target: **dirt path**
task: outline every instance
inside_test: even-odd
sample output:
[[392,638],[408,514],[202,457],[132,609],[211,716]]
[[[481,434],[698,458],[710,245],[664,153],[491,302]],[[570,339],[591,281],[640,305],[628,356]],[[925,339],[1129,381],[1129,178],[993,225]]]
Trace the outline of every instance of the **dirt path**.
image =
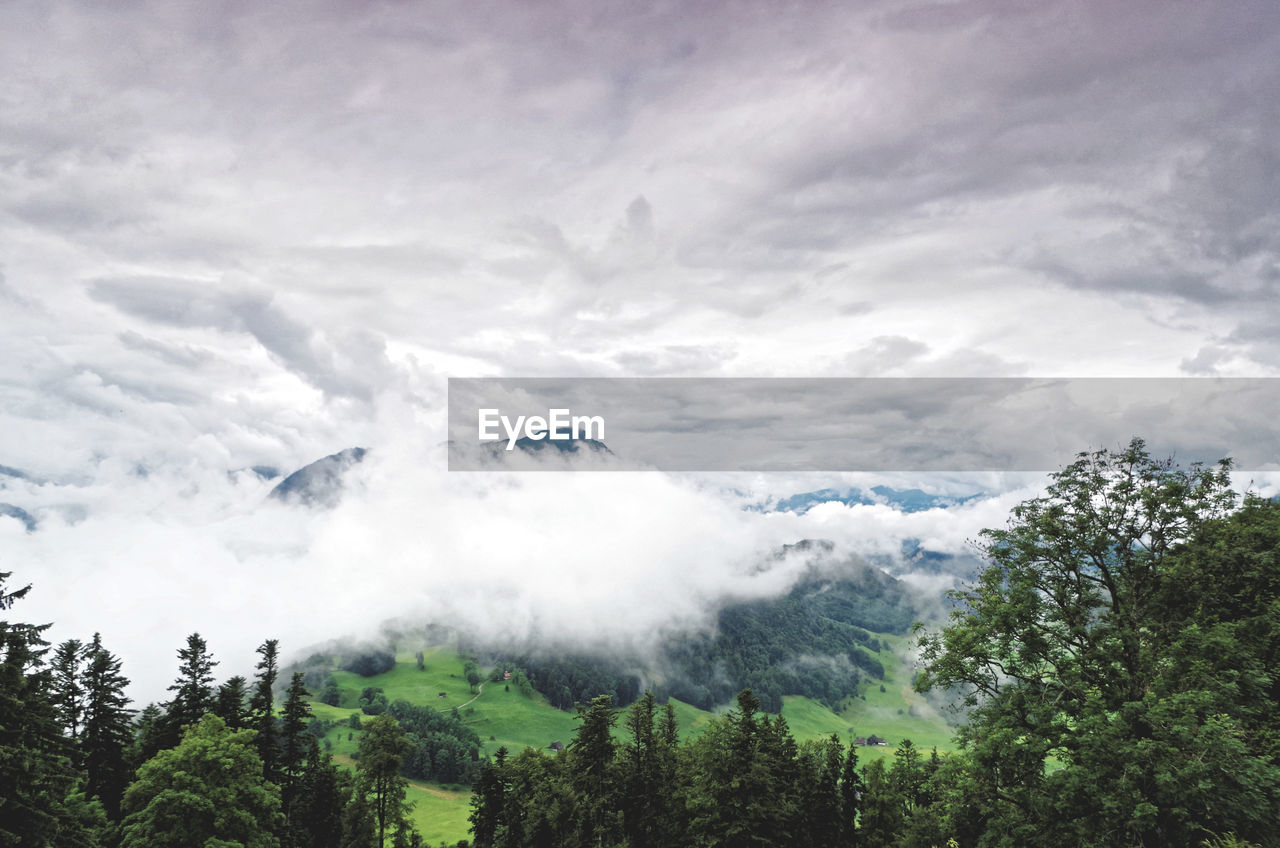
[[482,693],[483,687],[483,683],[479,683],[477,689],[477,693],[473,698],[459,706],[458,709],[464,708],[472,703],[479,698]]

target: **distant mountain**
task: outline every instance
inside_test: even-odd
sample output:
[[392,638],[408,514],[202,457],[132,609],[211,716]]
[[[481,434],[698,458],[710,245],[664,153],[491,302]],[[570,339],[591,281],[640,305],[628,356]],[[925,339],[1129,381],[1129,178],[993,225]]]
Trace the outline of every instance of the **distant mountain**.
[[350,468],[360,463],[368,451],[362,447],[353,447],[319,459],[290,474],[272,489],[269,496],[282,501],[331,509],[339,503],[344,487],[343,477]]
[[0,465],[0,476],[7,476],[22,479],[28,479],[29,475],[19,469],[3,465]]
[[[671,633],[663,641],[658,657],[599,657],[584,653],[546,653],[515,646],[469,645],[470,649],[523,669],[533,686],[562,710],[600,694],[610,694],[618,705],[630,703],[645,687],[707,710],[727,702],[743,688],[751,688],[770,712],[780,709],[783,695],[804,695],[830,706],[864,691],[868,682],[883,680],[889,647],[878,634],[904,635],[917,617],[915,605],[906,586],[879,569],[862,563],[850,562],[815,566],[782,597],[726,603],[715,612],[715,630]],[[829,550],[829,544],[809,541],[786,547],[793,550]]]
[[830,488],[795,494],[777,501],[771,508],[757,507],[763,511],[791,512],[802,514],[818,504],[832,502],[848,505],[887,505],[907,513],[919,512],[931,509],[955,507],[980,497],[979,495],[953,496],[929,494],[919,489],[896,489],[878,484],[865,491],[854,487],[843,491]]
[[14,518],[24,523],[26,527],[27,532],[33,532],[37,529],[38,523],[37,519],[21,508],[11,504],[5,503],[0,503],[0,516],[6,516]]

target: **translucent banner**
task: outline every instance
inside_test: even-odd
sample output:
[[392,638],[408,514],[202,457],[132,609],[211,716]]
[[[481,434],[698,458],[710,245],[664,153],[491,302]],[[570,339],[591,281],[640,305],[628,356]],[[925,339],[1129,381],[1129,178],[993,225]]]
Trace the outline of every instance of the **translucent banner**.
[[1066,465],[1081,450],[1124,447],[1135,436],[1145,439],[1154,456],[1173,456],[1179,463],[1213,462],[1230,455],[1241,470],[1280,470],[1280,380],[1243,378],[1080,378],[813,378],[450,378],[449,383],[449,468],[453,471],[627,470],[700,471],[1048,471]]

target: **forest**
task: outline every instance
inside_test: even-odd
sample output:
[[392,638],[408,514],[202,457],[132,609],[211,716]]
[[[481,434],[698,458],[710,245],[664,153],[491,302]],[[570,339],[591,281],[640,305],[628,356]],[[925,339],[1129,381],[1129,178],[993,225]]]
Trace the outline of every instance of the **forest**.
[[[49,626],[9,620],[31,586],[0,585],[0,846],[326,846],[360,848],[422,844],[407,817],[406,776],[445,766],[474,781],[469,846],[867,846],[1240,846],[1277,844],[1280,822],[1280,503],[1230,489],[1230,463],[1185,467],[1151,457],[1137,439],[1124,450],[1086,453],[1055,475],[1044,493],[1015,507],[1005,527],[984,531],[979,542],[986,565],[975,583],[954,592],[951,618],[936,629],[918,628],[918,691],[943,690],[965,705],[963,720],[951,750],[922,752],[903,740],[890,757],[859,760],[858,747],[837,737],[797,744],[783,715],[771,714],[749,688],[696,736],[682,739],[671,704],[647,691],[623,711],[607,693],[577,704],[578,730],[562,752],[499,750],[491,760],[479,759],[474,732],[432,707],[369,698],[353,768],[339,768],[317,742],[303,671],[282,684],[277,641],[262,643],[254,677],[215,682],[213,657],[197,633],[178,651],[179,669],[168,701],[135,711],[127,701],[121,661],[96,637],[52,646],[43,637]],[[768,629],[746,609],[726,640]]]

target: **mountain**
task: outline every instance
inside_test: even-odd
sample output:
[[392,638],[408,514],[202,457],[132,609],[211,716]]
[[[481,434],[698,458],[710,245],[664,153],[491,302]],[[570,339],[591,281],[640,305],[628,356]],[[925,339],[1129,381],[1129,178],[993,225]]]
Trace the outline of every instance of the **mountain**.
[[326,508],[331,508],[337,505],[341,498],[344,486],[343,477],[348,470],[362,461],[368,450],[362,447],[353,447],[319,459],[290,474],[272,489],[269,496],[282,501]]
[[0,503],[0,516],[6,516],[14,518],[22,522],[26,527],[27,532],[33,532],[37,529],[38,523],[36,518],[21,508],[11,504],[5,503]]
[[794,494],[778,501],[767,511],[763,505],[756,507],[762,511],[792,512],[802,514],[818,504],[832,502],[848,505],[887,505],[907,513],[958,506],[979,497],[979,495],[958,496],[936,495],[917,489],[896,489],[878,484],[865,491],[857,488],[852,488],[842,491],[829,488],[808,492]]
[[[610,694],[618,705],[628,704],[646,688],[706,710],[728,702],[743,688],[751,688],[767,710],[777,712],[785,695],[809,697],[829,707],[864,692],[869,682],[883,680],[889,647],[877,634],[904,635],[917,618],[916,607],[906,586],[881,570],[857,561],[813,566],[786,594],[776,598],[726,602],[714,611],[714,630],[667,633],[656,657],[596,656],[586,651],[569,653],[539,652],[520,646],[497,646],[463,638],[460,645],[494,663],[505,663],[521,669],[536,689],[563,710],[601,694]],[[821,547],[821,542],[803,542],[791,548]]]

